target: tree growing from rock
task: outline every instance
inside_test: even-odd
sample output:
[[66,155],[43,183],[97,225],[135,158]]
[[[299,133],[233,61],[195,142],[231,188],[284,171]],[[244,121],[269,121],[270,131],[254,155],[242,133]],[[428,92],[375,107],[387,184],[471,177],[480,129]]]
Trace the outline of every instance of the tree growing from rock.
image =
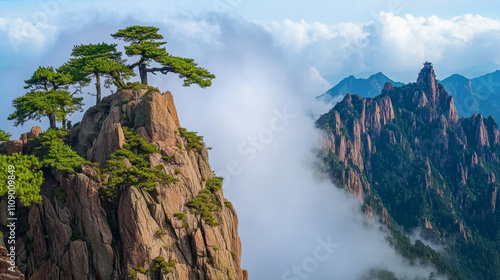
[[73,58],[65,65],[73,76],[74,82],[79,82],[83,87],[89,84],[94,77],[96,80],[96,104],[100,103],[102,98],[101,87],[101,78],[104,77],[111,79],[118,88],[125,85],[123,80],[135,75],[131,69],[122,62],[122,53],[116,50],[116,44],[98,43],[100,44],[91,44],[74,46],[72,53]]
[[31,89],[28,93],[13,100],[13,105],[16,111],[8,116],[8,120],[15,120],[14,126],[22,125],[29,120],[39,120],[43,117],[48,117],[51,128],[57,128],[57,121],[61,121],[64,128],[66,125],[67,116],[82,108],[83,104],[83,98],[76,97],[68,91],[69,85],[73,83],[72,75],[60,70],[56,70],[52,67],[39,67],[34,73],[31,78],[25,81],[26,84],[25,89]]
[[[192,84],[198,84],[202,89],[211,85],[211,80],[216,77],[205,69],[197,66],[193,59],[178,57],[170,55],[163,46],[166,42],[158,40],[165,38],[158,33],[159,28],[146,26],[130,26],[117,32],[111,36],[117,39],[121,39],[130,44],[124,47],[128,56],[139,56],[139,61],[130,65],[131,70],[138,66],[141,83],[148,85],[148,79],[147,74],[159,72],[166,75],[170,72],[178,74],[180,78],[184,78],[184,86],[189,86]],[[153,61],[161,65],[161,67],[149,67]]]
[[12,134],[5,131],[1,129],[0,130],[0,143],[7,141],[9,141],[11,136],[12,136]]

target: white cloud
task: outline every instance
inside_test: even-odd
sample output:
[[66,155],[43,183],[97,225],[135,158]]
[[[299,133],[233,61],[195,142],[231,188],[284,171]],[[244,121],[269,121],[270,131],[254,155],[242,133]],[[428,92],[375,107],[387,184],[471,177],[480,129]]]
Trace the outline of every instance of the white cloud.
[[[329,80],[342,77],[347,74],[355,74],[361,72],[401,72],[416,71],[424,61],[429,60],[443,67],[445,72],[453,68],[463,68],[472,64],[479,64],[491,61],[500,62],[500,49],[496,46],[500,45],[500,20],[467,14],[446,19],[435,16],[423,17],[416,17],[410,14],[402,16],[391,13],[381,12],[374,21],[358,24],[350,22],[327,25],[319,22],[309,23],[303,20],[296,22],[287,19],[281,22],[257,23],[272,36],[276,45],[281,48],[300,64],[314,65]],[[481,55],[474,53],[473,48],[480,50]]]
[[10,19],[4,18],[0,18],[0,32],[4,33],[3,37],[7,39],[2,43],[7,45],[16,53],[22,50],[35,51],[42,51],[49,45],[51,45],[57,33],[57,27],[46,23],[27,21],[21,18]]
[[0,16],[0,30],[4,30],[6,29],[7,21],[5,18],[1,18]]
[[427,60],[440,61],[450,50],[454,53],[461,53],[461,51],[466,45],[475,43],[474,38],[479,35],[491,32],[500,32],[500,21],[479,16],[467,15],[455,17],[448,19],[442,19],[436,16],[432,16],[427,18],[421,17],[415,17],[409,14],[403,17],[395,15],[391,13],[381,13],[379,22],[382,28],[380,48],[387,53],[391,52],[394,61],[398,61],[400,65],[407,66]]
[[220,26],[216,23],[212,21],[204,19],[196,19],[184,17],[178,17],[173,19],[171,18],[166,18],[163,23],[168,27],[165,32],[169,32],[168,37],[180,37],[184,40],[196,40],[200,44],[209,45],[213,47],[220,46]]
[[[299,52],[309,45],[322,40],[331,40],[337,38],[343,43],[341,44],[349,45],[364,39],[367,35],[362,29],[362,25],[351,23],[341,23],[334,25],[329,25],[317,22],[310,24],[303,20],[299,22],[294,22],[288,19],[286,19],[281,22],[262,23],[256,22],[268,32],[272,34],[276,39],[276,43],[289,49],[295,52]],[[338,44],[339,40],[336,41]]]
[[[413,71],[419,67],[424,60],[431,60],[442,71],[464,68],[473,64],[481,64],[489,61],[500,62],[500,20],[469,14],[448,18],[443,18],[435,16],[419,17],[409,14],[402,16],[387,12],[380,12],[374,21],[357,23],[349,22],[330,24],[320,22],[296,21],[286,19],[281,21],[257,22],[256,28],[260,28],[272,37],[276,46],[290,56],[289,60],[310,67],[316,67],[326,80],[335,82],[346,75],[362,72],[377,72],[382,71],[386,74]],[[162,24],[168,28],[162,30],[170,43],[172,37],[187,40],[203,41],[204,46],[221,47],[219,14],[205,13],[188,5],[183,10],[180,4],[162,4],[157,1],[149,1],[153,6],[162,8],[145,10],[143,6],[129,3],[117,9],[115,4],[105,2],[98,8],[84,5],[80,3],[70,6],[63,4],[56,7],[38,7],[21,18],[11,18],[4,16],[0,21],[0,32],[4,31],[10,45],[27,50],[42,51],[51,46],[53,41],[61,32],[79,30],[97,21],[106,22],[120,22],[127,21],[143,24]],[[479,49],[478,53],[472,52],[474,48]],[[404,81],[413,80],[412,76]]]
[[309,69],[308,79],[305,80],[311,81],[310,82],[310,86],[308,86],[309,90],[310,90],[310,94],[314,94],[318,92],[322,92],[326,91],[332,87],[332,85],[324,78],[316,67],[311,66]]

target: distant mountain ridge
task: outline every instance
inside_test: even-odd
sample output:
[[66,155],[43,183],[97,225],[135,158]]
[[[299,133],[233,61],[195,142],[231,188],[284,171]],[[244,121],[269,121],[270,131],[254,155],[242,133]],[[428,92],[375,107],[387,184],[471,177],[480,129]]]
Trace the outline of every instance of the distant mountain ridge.
[[440,82],[455,99],[457,110],[461,116],[469,116],[476,113],[480,113],[486,116],[492,115],[496,120],[500,119],[500,70],[485,75],[470,79],[458,74],[454,74]]
[[318,97],[328,102],[334,97],[341,95],[342,96],[348,93],[358,94],[364,97],[373,97],[379,95],[385,83],[388,82],[392,83],[395,86],[401,86],[405,84],[393,81],[382,73],[383,72],[379,72],[365,79],[361,78],[357,78],[352,75],[344,79],[325,93]]
[[[491,115],[496,119],[500,119],[500,70],[471,79],[459,74],[454,74],[440,81],[448,93],[454,97],[455,101],[455,105],[460,116],[468,117],[474,114],[480,113],[486,117]],[[390,82],[396,87],[404,85],[403,83],[395,82],[380,72],[366,79],[358,78],[351,75],[343,80],[326,92],[318,97],[329,103],[334,97],[343,96],[348,93],[356,94],[362,97],[374,97],[380,94],[383,88],[384,82]]]

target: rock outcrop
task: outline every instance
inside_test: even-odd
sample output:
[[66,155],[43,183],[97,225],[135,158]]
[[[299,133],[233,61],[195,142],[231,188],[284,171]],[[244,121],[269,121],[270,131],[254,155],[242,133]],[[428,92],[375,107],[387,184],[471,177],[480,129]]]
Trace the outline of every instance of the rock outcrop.
[[23,274],[21,273],[17,267],[12,268],[10,257],[8,256],[8,252],[4,245],[2,245],[4,244],[0,245],[0,280],[24,280],[25,278]]
[[415,82],[397,88],[386,82],[379,96],[372,98],[362,98],[357,95],[348,94],[329,112],[320,117],[316,124],[325,131],[323,146],[324,169],[336,183],[344,187],[359,198],[368,218],[380,217],[380,221],[392,228],[402,228],[409,231],[420,227],[426,236],[446,247],[454,246],[458,241],[470,246],[477,239],[497,240],[490,233],[500,228],[498,204],[498,183],[496,179],[500,174],[499,162],[500,144],[498,123],[491,117],[485,118],[480,113],[467,118],[459,118],[453,98],[437,80],[432,65],[426,63]]
[[15,153],[22,153],[23,151],[23,141],[21,140],[11,140],[6,143],[6,151],[9,156]]
[[[105,167],[110,154],[123,147],[126,142],[123,126],[131,128],[161,152],[149,154],[151,167],[162,165],[163,172],[179,180],[168,185],[162,184],[150,191],[132,186],[118,191],[115,201],[106,200],[101,193],[104,181],[108,178],[91,165],[83,165],[80,172],[75,174],[53,170],[46,174],[41,190],[44,202],[24,210],[21,220],[28,226],[20,232],[17,242],[17,262],[19,269],[27,279],[97,279],[101,280],[116,279],[248,279],[248,273],[240,268],[241,245],[238,233],[238,218],[231,204],[224,199],[222,189],[214,192],[216,208],[213,213],[217,225],[210,225],[199,215],[185,205],[200,193],[214,177],[208,161],[208,154],[204,147],[197,149],[189,149],[188,141],[179,134],[180,123],[170,91],[163,94],[154,89],[123,90],[103,99],[103,103],[88,110],[80,123],[74,126],[70,134],[70,138],[80,153],[86,155],[88,160]],[[28,137],[38,137],[39,130],[29,132]]]

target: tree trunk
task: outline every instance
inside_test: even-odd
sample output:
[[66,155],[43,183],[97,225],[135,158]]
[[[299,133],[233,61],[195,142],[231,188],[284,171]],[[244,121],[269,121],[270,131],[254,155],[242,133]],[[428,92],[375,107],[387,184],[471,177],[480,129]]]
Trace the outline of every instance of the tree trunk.
[[96,79],[96,105],[100,103],[101,101],[101,81],[99,73],[95,73]]
[[141,81],[141,83],[147,86],[148,84],[147,74],[146,67],[147,66],[145,62],[140,64],[139,65],[139,70]]
[[50,128],[55,129],[57,128],[56,120],[56,116],[55,113],[53,113],[49,115]]

